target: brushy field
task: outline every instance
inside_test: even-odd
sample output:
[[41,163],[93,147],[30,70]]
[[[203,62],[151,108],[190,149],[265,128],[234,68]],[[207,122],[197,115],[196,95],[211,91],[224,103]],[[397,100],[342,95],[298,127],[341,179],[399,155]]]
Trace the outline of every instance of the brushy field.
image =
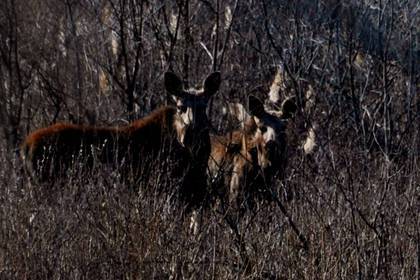
[[[0,279],[418,279],[420,275],[420,135],[420,80],[419,1],[338,1],[332,0],[268,1],[194,1],[113,1],[3,0],[0,6]],[[191,216],[177,199],[177,185],[162,169],[154,168],[149,176],[136,185],[124,184],[118,171],[99,165],[87,175],[74,170],[55,183],[36,184],[25,173],[17,151],[21,142],[30,131],[60,121],[106,125],[124,124],[147,114],[155,108],[168,103],[161,76],[168,69],[179,74],[192,85],[214,70],[222,72],[222,85],[208,109],[214,133],[221,134],[238,125],[222,113],[228,101],[245,103],[251,93],[265,100],[279,64],[285,71],[279,94],[283,98],[295,96],[299,112],[289,124],[288,163],[284,179],[272,186],[279,202],[258,201],[255,207],[238,216],[214,198],[199,210],[199,230],[194,235],[190,227]],[[307,156],[303,151],[302,142],[310,127],[316,132],[316,148]],[[305,249],[292,227],[292,222],[309,244]],[[305,102],[308,84],[313,88],[312,102]]]
[[56,185],[39,185],[31,183],[21,170],[21,163],[11,154],[1,161],[0,215],[1,219],[0,250],[1,278],[14,279],[18,278],[43,279],[47,278],[120,279],[210,278],[223,279],[348,279],[357,276],[364,278],[415,279],[418,269],[418,192],[419,169],[414,159],[401,165],[391,164],[380,159],[367,159],[356,153],[336,155],[332,149],[330,154],[319,160],[322,164],[315,172],[308,169],[304,161],[289,168],[291,175],[283,186],[277,186],[280,199],[285,188],[293,192],[293,198],[282,203],[299,229],[309,242],[309,250],[305,251],[277,205],[263,202],[239,219],[233,219],[234,226],[226,220],[225,215],[217,205],[201,211],[199,232],[194,236],[189,226],[189,217],[182,215],[182,207],[171,199],[171,193],[162,193],[159,178],[166,176],[156,171],[150,182],[142,184],[137,192],[120,182],[117,174],[102,168],[83,180],[75,174]]

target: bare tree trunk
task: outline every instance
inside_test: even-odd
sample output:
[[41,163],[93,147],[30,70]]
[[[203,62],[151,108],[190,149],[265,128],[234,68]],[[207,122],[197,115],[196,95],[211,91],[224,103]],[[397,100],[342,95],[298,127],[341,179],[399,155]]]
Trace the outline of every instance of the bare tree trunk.
[[219,28],[220,24],[219,20],[220,12],[220,1],[218,0],[216,0],[216,12],[215,27],[216,25],[215,32],[214,46],[213,53],[213,63],[212,67],[213,71],[216,71],[217,69],[218,52],[219,44]]
[[19,27],[17,8],[15,0],[6,1],[7,26],[8,26],[7,34],[4,34],[10,44],[2,51],[1,56],[2,62],[8,74],[2,73],[4,84],[1,85],[3,89],[2,93],[4,100],[1,104],[2,108],[0,110],[2,111],[0,121],[6,123],[3,127],[3,132],[9,149],[17,146],[19,142],[19,129],[22,117],[24,99],[26,87],[23,80],[23,75],[21,67],[19,48],[20,44],[18,34],[18,25]]
[[74,16],[73,5],[74,3],[70,0],[66,0],[66,4],[69,16],[71,28],[72,39],[74,42],[74,48],[76,71],[76,76],[73,82],[73,92],[78,104],[77,109],[77,119],[79,123],[82,117],[83,109],[82,99],[83,95],[84,82],[83,78],[82,69],[81,52],[83,51],[83,47],[78,35],[77,24],[76,20]]
[[189,56],[191,41],[190,27],[189,16],[189,0],[184,0],[184,15],[183,13],[184,19],[184,56],[183,67],[184,83],[186,87],[188,87],[189,73],[189,64],[190,56]]

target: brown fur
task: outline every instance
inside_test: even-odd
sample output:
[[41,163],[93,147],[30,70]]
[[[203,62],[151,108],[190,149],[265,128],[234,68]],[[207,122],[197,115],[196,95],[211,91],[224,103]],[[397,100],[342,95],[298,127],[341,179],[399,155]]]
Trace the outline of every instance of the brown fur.
[[140,167],[140,160],[150,157],[155,157],[163,143],[172,144],[176,138],[176,131],[172,124],[177,110],[172,107],[165,107],[157,110],[148,116],[122,127],[101,127],[77,125],[65,123],[59,123],[37,130],[26,137],[21,150],[29,171],[40,181],[47,181],[64,175],[73,164],[83,160],[89,170],[96,160],[108,164],[124,165],[118,166],[134,170]]
[[205,81],[202,89],[195,89],[185,90],[180,79],[173,73],[165,73],[165,86],[168,92],[174,97],[177,106],[160,108],[149,115],[128,125],[119,127],[100,127],[58,123],[35,131],[27,136],[21,148],[21,153],[28,171],[39,181],[53,181],[66,175],[72,168],[82,164],[84,171],[90,171],[97,162],[103,163],[114,168],[119,168],[123,177],[137,180],[141,176],[142,168],[149,167],[156,162],[167,162],[168,157],[176,163],[170,172],[183,179],[180,192],[183,197],[188,199],[191,205],[201,203],[205,195],[206,185],[206,170],[210,149],[209,129],[207,117],[205,111],[209,98],[218,90],[220,82],[220,74],[216,72],[210,75]]
[[[212,151],[209,160],[209,165],[210,173],[218,188],[218,192],[224,197],[229,196],[229,201],[237,206],[237,204],[247,201],[241,198],[249,196],[254,197],[256,193],[266,197],[271,195],[270,187],[276,177],[283,177],[286,161],[286,152],[287,142],[285,130],[287,125],[286,120],[281,117],[281,115],[289,117],[293,112],[294,107],[285,102],[283,107],[289,111],[283,111],[276,117],[266,112],[263,107],[262,103],[254,98],[250,98],[250,103],[252,115],[245,123],[242,130],[237,130],[222,136],[211,136]],[[276,139],[267,141],[261,132],[262,126],[267,126],[270,124],[279,126],[276,130]],[[229,190],[226,193],[226,186]]]

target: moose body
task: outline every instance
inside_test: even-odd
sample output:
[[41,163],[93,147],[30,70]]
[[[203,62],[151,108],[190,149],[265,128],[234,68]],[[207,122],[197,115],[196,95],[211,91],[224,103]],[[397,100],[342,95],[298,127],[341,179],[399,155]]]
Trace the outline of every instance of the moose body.
[[134,175],[141,167],[141,163],[148,159],[156,158],[162,147],[168,146],[173,153],[183,153],[183,148],[176,139],[176,132],[172,124],[177,110],[172,107],[163,107],[149,115],[128,125],[119,127],[101,127],[77,125],[65,123],[58,123],[48,127],[40,129],[27,136],[23,145],[22,151],[28,168],[39,181],[52,180],[58,176],[62,176],[73,166],[78,163],[82,164],[84,169],[90,170],[96,162],[120,168],[126,173],[130,170]]
[[205,111],[209,98],[218,90],[220,82],[220,74],[216,72],[210,75],[205,81],[202,89],[194,89],[184,90],[182,82],[175,74],[167,72],[165,76],[165,86],[176,102],[176,107],[168,106],[158,109],[147,116],[128,125],[119,127],[102,127],[88,126],[60,123],[36,130],[27,136],[21,148],[21,153],[27,168],[34,177],[40,181],[49,181],[65,176],[72,166],[80,163],[83,170],[90,171],[97,161],[119,169],[123,177],[131,176],[135,179],[141,178],[142,169],[150,167],[150,163],[167,161],[172,159],[173,165],[171,172],[182,178],[181,190],[183,196],[187,198],[191,204],[199,202],[204,198],[206,186],[206,170],[210,149],[209,129],[207,116]]
[[276,178],[282,178],[286,164],[287,158],[286,152],[287,146],[286,127],[287,129],[287,120],[293,113],[296,108],[292,100],[286,100],[283,104],[283,110],[276,114],[267,112],[264,108],[264,105],[256,98],[252,96],[249,99],[250,114],[244,122],[243,128],[221,136],[211,136],[212,151],[209,160],[209,169],[212,180],[218,182],[215,185],[221,187],[222,198],[228,195],[230,203],[235,206],[239,206],[244,202],[250,202],[253,201],[245,198],[253,198],[257,196],[262,196],[268,199],[271,195],[271,186]]

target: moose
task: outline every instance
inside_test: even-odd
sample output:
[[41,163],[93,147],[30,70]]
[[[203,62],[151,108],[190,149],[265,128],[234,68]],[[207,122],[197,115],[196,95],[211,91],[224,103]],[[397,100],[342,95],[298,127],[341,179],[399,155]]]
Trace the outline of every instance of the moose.
[[125,126],[111,127],[104,127],[59,123],[37,130],[28,135],[21,147],[21,155],[25,163],[25,167],[35,179],[41,182],[52,181],[66,175],[71,168],[82,161],[82,170],[90,171],[97,161],[113,167],[118,167],[122,176],[131,176],[135,179],[141,178],[141,171],[147,161],[151,162],[170,157],[176,158],[177,164],[176,173],[182,172],[181,195],[185,197],[191,205],[199,203],[205,195],[207,162],[211,151],[209,132],[209,124],[206,113],[207,102],[218,91],[221,80],[220,72],[211,73],[205,80],[201,88],[195,88],[185,89],[182,81],[175,73],[166,72],[164,76],[164,82],[166,90],[174,100],[177,106],[164,106],[154,111],[148,115]]
[[[265,196],[270,195],[269,189],[273,181],[277,176],[282,178],[287,159],[286,152],[287,142],[286,135],[287,121],[295,112],[296,106],[292,98],[287,99],[283,102],[281,111],[268,111],[264,108],[264,104],[257,98],[251,95],[249,98],[249,114],[244,111],[243,107],[239,104],[231,104],[231,110],[238,116],[244,117],[242,128],[221,136],[211,135],[212,150],[209,160],[209,171],[212,181],[217,182],[215,187],[222,186],[217,192],[222,193],[222,197],[228,196],[230,203],[234,206],[239,207],[241,203],[248,200],[241,199],[243,195],[253,197],[257,193]],[[226,187],[230,188],[226,195]]]
[[[248,208],[253,209],[255,198],[262,198],[267,201],[275,202],[282,213],[306,250],[308,250],[308,241],[296,225],[285,207],[272,190],[272,186],[276,179],[284,179],[288,156],[289,139],[294,134],[294,117],[298,110],[296,103],[296,97],[286,97],[283,68],[279,67],[267,97],[265,104],[253,96],[249,96],[248,101],[249,114],[240,103],[230,104],[228,109],[241,123],[242,127],[223,135],[211,135],[211,144],[212,148],[209,160],[209,173],[214,193],[221,199],[223,210],[226,205],[241,213]],[[310,128],[307,132],[302,147],[305,154],[310,154],[316,145],[315,140],[315,130]],[[312,109],[314,93],[311,87],[306,94],[307,103],[304,109]],[[237,226],[230,215],[225,215],[225,218],[232,230],[237,231]],[[281,102],[280,93],[285,97]],[[227,199],[229,203],[224,203]]]

